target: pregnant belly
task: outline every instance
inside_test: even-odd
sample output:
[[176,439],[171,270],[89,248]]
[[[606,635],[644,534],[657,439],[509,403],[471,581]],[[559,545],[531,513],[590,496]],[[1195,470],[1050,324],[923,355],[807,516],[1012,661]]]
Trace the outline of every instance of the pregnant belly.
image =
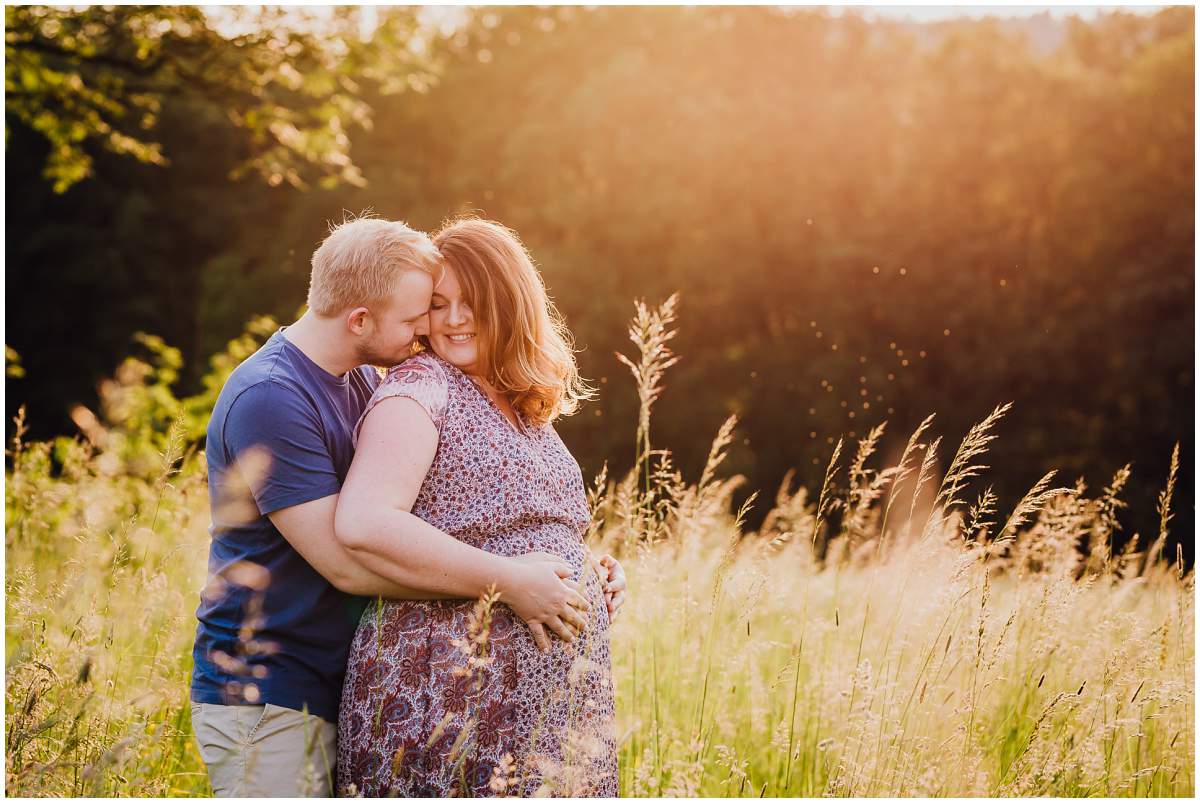
[[[606,612],[596,576],[589,569],[584,592],[593,605],[586,634],[569,645],[555,639],[549,652],[538,651],[525,624],[503,604],[493,609],[485,649],[487,661],[473,661],[480,653],[474,646],[473,601],[388,601],[370,606],[360,624],[349,661],[339,723],[339,769],[342,785],[351,782],[368,794],[448,795],[456,780],[461,780],[459,756],[455,752],[463,731],[471,732],[468,766],[485,769],[471,793],[488,794],[487,782],[505,755],[521,767],[534,767],[532,781],[522,794],[532,794],[540,784],[533,758],[541,755],[565,762],[569,743],[598,744],[615,774],[615,745],[611,731],[613,704]],[[520,554],[528,550],[524,534],[491,539],[496,552]],[[562,550],[582,556],[583,550],[576,538],[575,549]],[[546,541],[535,539],[535,547],[546,548]],[[565,543],[550,539],[550,547]]]
[[490,553],[512,557],[534,552],[543,552],[561,558],[577,571],[574,579],[578,580],[579,571],[583,568],[588,553],[578,533],[573,527],[559,523],[543,523],[489,533],[482,537],[476,533],[451,533],[457,538]]

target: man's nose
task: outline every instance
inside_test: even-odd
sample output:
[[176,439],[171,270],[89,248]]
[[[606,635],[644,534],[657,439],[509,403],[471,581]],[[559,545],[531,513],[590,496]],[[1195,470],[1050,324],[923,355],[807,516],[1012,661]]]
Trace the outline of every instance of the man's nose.
[[429,316],[427,314],[420,317],[417,321],[414,330],[414,336],[427,336],[429,333]]

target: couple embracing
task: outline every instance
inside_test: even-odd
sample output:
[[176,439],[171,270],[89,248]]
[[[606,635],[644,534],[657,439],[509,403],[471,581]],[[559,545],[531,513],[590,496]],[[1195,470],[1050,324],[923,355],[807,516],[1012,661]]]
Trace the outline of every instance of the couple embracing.
[[[307,311],[235,369],[218,397],[208,430],[207,451],[213,524],[209,576],[199,607],[191,693],[193,729],[216,794],[244,796],[414,796],[554,794],[616,796],[618,788],[608,627],[625,594],[624,572],[612,556],[592,557],[581,539],[590,518],[579,467],[551,426],[556,417],[572,412],[589,393],[577,374],[569,337],[524,246],[511,230],[492,222],[471,218],[450,223],[431,238],[398,222],[362,217],[336,226],[313,255]],[[477,600],[492,589],[500,595],[489,610]]]

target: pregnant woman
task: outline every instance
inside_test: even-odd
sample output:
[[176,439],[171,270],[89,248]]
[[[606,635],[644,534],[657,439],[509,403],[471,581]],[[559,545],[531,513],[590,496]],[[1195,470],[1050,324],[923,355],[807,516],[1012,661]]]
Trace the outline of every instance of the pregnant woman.
[[546,623],[560,638],[546,641],[499,601],[485,627],[477,603],[457,601],[381,601],[369,606],[358,627],[348,665],[339,718],[338,775],[340,793],[374,796],[527,795],[614,796],[618,793],[613,696],[604,592],[581,538],[589,519],[580,469],[550,424],[557,416],[574,411],[587,392],[579,378],[566,334],[525,249],[512,231],[489,221],[470,219],[450,224],[433,238],[448,264],[431,300],[428,349],[391,370],[370,401],[360,425],[358,449],[339,502],[339,528],[344,506],[368,505],[386,484],[389,504],[401,506],[462,541],[497,554],[516,556],[535,551],[553,554],[571,566],[573,586],[585,602],[571,618]]

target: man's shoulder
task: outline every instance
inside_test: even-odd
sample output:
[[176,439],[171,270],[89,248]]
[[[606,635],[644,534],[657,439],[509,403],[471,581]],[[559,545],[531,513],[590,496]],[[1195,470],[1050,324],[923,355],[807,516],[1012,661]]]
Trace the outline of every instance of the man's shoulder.
[[237,366],[231,373],[223,389],[236,394],[247,388],[268,380],[285,378],[294,372],[290,369],[286,346],[286,342],[280,333],[276,333],[257,350]]
[[262,408],[278,404],[286,408],[289,400],[305,398],[303,383],[291,368],[279,336],[274,336],[233,370],[219,393],[213,411],[213,423],[220,424],[234,411],[256,413],[269,411]]

